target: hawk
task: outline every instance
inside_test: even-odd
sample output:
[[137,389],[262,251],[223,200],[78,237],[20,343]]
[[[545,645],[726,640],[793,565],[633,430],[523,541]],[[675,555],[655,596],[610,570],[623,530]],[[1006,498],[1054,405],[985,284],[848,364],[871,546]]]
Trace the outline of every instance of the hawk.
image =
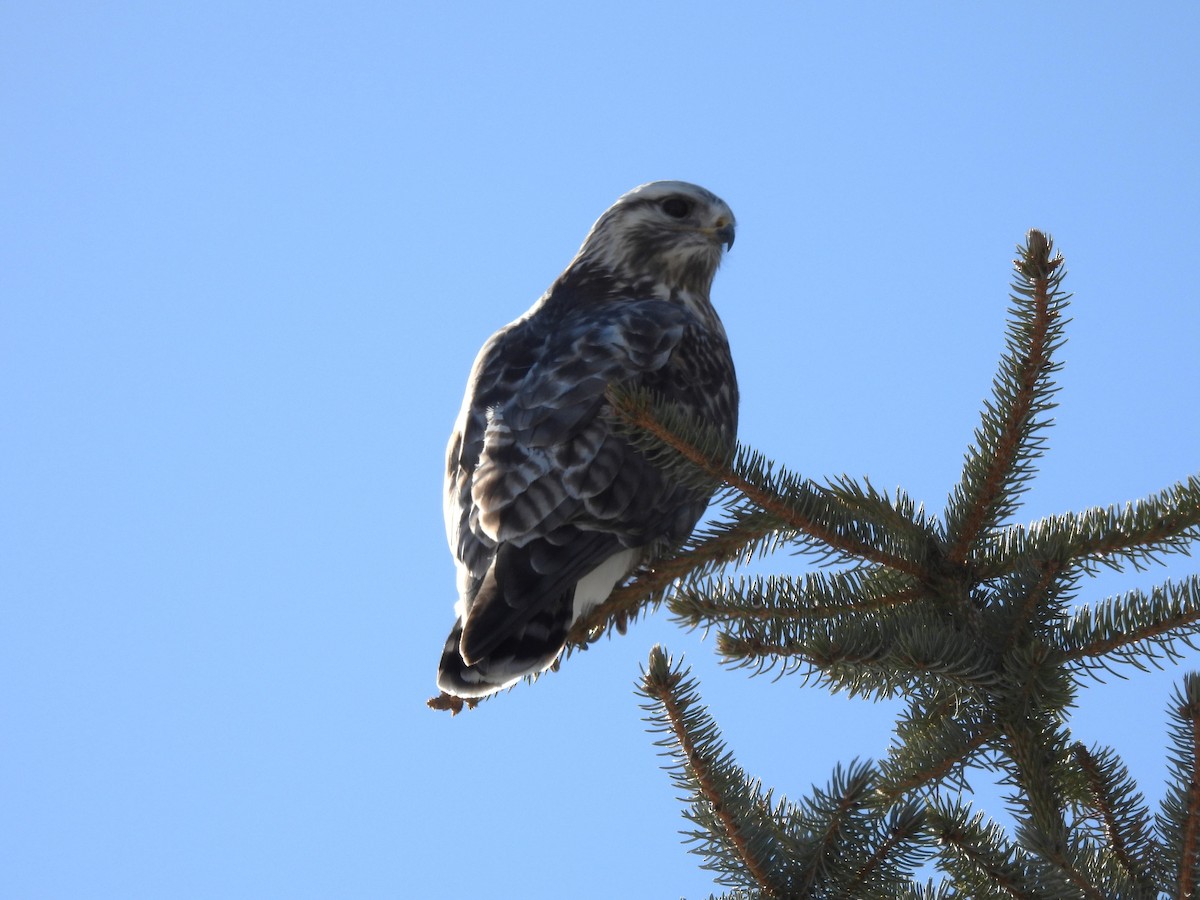
[[685,182],[663,181],[642,185],[623,195],[596,221],[570,265],[525,314],[493,335],[477,355],[447,453],[444,507],[449,543],[457,564],[457,620],[448,637],[439,665],[438,686],[447,694],[470,699],[493,693],[554,664],[572,624],[635,569],[685,541],[706,508],[712,494],[675,482],[616,431],[605,390],[611,385],[649,389],[716,429],[732,451],[737,427],[738,389],[725,330],[708,296],[724,251],[734,244],[735,218],[726,203],[703,188]]

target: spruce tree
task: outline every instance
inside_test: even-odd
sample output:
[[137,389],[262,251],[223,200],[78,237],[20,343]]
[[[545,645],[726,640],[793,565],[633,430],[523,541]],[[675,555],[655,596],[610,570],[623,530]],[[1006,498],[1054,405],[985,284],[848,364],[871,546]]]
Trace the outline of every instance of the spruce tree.
[[[1170,699],[1169,791],[1153,815],[1115,751],[1072,742],[1067,722],[1081,686],[1101,671],[1136,672],[1176,660],[1200,631],[1200,575],[1171,579],[1105,599],[1088,597],[1089,579],[1103,567],[1144,571],[1167,554],[1187,553],[1200,537],[1200,476],[1195,475],[1135,503],[1051,516],[1026,525],[1014,521],[1045,445],[1069,295],[1062,292],[1063,262],[1047,235],[1030,230],[1016,260],[1006,347],[958,482],[940,516],[929,514],[910,497],[843,476],[817,483],[745,447],[723,456],[714,435],[649,394],[612,392],[610,399],[629,438],[681,479],[719,485],[720,514],[674,556],[640,572],[574,629],[568,647],[584,647],[662,602],[682,625],[716,629],[718,653],[731,664],[800,675],[827,689],[904,702],[886,759],[839,766],[824,787],[795,802],[778,796],[737,766],[684,665],[656,646],[638,687],[675,784],[687,794],[691,845],[734,898],[1195,898],[1200,894],[1200,675],[1186,674]],[[961,798],[970,769],[996,771],[1006,786],[1012,827],[1005,829]],[[781,548],[804,550],[833,567],[794,576],[730,576],[730,570]],[[919,877],[932,863],[940,877]]]

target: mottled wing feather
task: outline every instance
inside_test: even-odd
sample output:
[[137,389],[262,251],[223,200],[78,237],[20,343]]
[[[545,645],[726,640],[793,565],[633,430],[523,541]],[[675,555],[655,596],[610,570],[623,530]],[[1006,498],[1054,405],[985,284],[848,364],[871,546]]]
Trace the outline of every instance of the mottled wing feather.
[[467,600],[471,607],[462,643],[466,660],[483,656],[548,604],[562,601],[581,577],[618,550],[659,538],[682,539],[706,506],[704,499],[686,498],[681,511],[674,495],[678,490],[624,440],[614,434],[602,414],[608,384],[644,380],[666,368],[691,323],[688,311],[663,301],[621,299],[577,311],[568,318],[539,324],[526,318],[497,335],[480,354],[459,426],[448,450],[447,521],[451,543],[463,565]]
[[[456,554],[471,540],[519,542],[543,517],[528,518],[525,496],[544,479],[547,495],[532,499],[548,514],[553,500],[570,503],[601,492],[623,463],[638,458],[623,442],[615,442],[598,419],[607,386],[664,367],[682,336],[687,312],[662,301],[626,301],[608,303],[561,321],[538,326],[531,320],[521,320],[493,337],[478,358],[464,409],[451,443],[448,464],[447,524]],[[473,514],[481,521],[475,528],[469,524]]]

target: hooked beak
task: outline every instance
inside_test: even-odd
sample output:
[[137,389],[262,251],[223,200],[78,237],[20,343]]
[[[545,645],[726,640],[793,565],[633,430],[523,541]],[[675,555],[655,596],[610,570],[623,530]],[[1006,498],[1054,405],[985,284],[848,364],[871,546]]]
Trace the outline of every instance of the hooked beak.
[[731,249],[734,244],[735,236],[735,227],[733,222],[721,225],[716,229],[715,234],[721,243],[725,245],[727,251]]

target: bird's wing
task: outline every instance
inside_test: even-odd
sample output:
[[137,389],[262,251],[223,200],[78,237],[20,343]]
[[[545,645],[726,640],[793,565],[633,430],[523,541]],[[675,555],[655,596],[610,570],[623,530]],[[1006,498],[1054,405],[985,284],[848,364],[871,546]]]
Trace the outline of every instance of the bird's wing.
[[583,576],[617,552],[662,538],[683,539],[705,504],[689,496],[686,510],[679,510],[678,489],[612,429],[605,415],[605,390],[610,384],[639,381],[666,367],[694,319],[680,306],[656,300],[621,301],[578,310],[555,321],[524,320],[497,335],[481,352],[450,451],[447,504],[451,541],[475,602],[464,640],[464,656],[479,657],[511,630],[563,595]]

